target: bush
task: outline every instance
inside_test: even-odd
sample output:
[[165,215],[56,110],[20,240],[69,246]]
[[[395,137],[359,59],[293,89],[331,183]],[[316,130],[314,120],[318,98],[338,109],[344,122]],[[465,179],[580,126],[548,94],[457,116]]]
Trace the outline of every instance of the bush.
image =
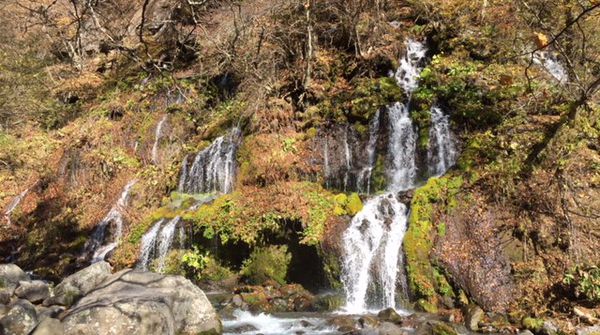
[[566,274],[563,280],[563,283],[568,286],[576,298],[586,300],[594,304],[600,303],[600,268],[597,266],[593,266],[585,268],[577,266]]
[[253,251],[249,258],[244,263],[241,270],[241,274],[249,283],[257,285],[263,283],[268,280],[271,279],[281,284],[286,284],[286,277],[291,258],[291,254],[287,251],[287,246],[283,245],[284,246],[271,246],[263,248],[258,248]]

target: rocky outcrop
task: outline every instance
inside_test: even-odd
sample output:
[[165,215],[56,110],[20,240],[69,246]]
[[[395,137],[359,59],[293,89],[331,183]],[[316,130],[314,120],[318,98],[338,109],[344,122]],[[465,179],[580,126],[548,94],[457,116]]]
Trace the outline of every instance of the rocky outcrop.
[[[1,265],[3,283],[7,283],[11,289],[4,289],[0,309],[0,335],[32,335],[95,334],[130,335],[135,334],[219,334],[221,330],[220,320],[202,290],[181,276],[167,276],[154,273],[136,271],[128,269],[111,275],[111,266],[105,262],[99,262],[68,277],[53,290],[48,283],[38,280],[17,280],[29,278],[21,269],[13,265]],[[67,310],[63,305],[73,305]]]
[[103,261],[102,262],[98,262],[80,271],[73,274],[65,279],[53,289],[53,295],[44,301],[44,306],[59,305],[68,306],[72,304],[78,299],[89,292],[96,287],[103,281],[111,275],[111,265]]
[[166,276],[153,273],[124,270],[111,276],[92,292],[82,298],[67,312],[63,319],[66,334],[157,334],[217,334],[221,332],[221,324],[213,308],[203,292],[188,280],[179,276]]
[[2,264],[0,267],[0,288],[5,288],[12,292],[19,284],[20,280],[21,281],[29,280],[29,276],[20,268],[14,264]]

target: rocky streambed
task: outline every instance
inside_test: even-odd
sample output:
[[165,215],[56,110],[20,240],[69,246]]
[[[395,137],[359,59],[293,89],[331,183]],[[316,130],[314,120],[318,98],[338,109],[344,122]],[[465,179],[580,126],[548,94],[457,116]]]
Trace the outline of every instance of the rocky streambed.
[[[0,335],[50,335],[101,334],[124,335],[168,334],[195,335],[221,334],[262,335],[338,334],[387,335],[449,335],[487,333],[509,333],[525,335],[559,335],[559,330],[551,320],[525,319],[517,326],[502,315],[487,313],[475,306],[464,306],[463,310],[451,309],[434,314],[402,310],[386,309],[358,315],[341,313],[341,297],[333,293],[313,295],[298,284],[281,285],[271,281],[255,286],[239,286],[223,292],[210,292],[206,294],[187,278],[128,269],[114,273],[107,262],[98,262],[66,278],[56,285],[33,277],[14,264],[0,265]],[[598,335],[600,326],[591,324],[577,329],[577,335]]]

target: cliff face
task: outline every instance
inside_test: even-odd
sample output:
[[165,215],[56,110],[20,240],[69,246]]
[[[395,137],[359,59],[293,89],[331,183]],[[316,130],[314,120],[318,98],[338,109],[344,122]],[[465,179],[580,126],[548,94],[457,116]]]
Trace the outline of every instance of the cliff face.
[[[380,2],[360,1],[249,1],[245,2],[154,0],[148,1],[73,4],[67,1],[41,2],[38,9],[9,1],[1,16],[15,15],[35,25],[25,33],[12,23],[2,34],[0,110],[0,204],[5,213],[0,232],[0,256],[46,277],[57,279],[89,263],[84,250],[101,222],[117,207],[123,225],[120,231],[111,218],[100,244],[117,246],[105,256],[117,267],[136,265],[142,244],[165,232],[166,223],[180,217],[182,242],[162,253],[159,242],[148,254],[150,267],[160,266],[200,281],[219,282],[238,272],[249,281],[256,273],[251,263],[272,263],[261,258],[268,249],[290,266],[286,279],[314,289],[340,286],[343,231],[365,201],[393,183],[390,109],[395,102],[408,105],[415,132],[415,190],[401,196],[410,208],[403,248],[409,297],[426,311],[457,307],[469,300],[490,311],[540,316],[570,311],[573,302],[590,307],[598,303],[597,286],[587,290],[576,280],[600,262],[599,121],[597,67],[600,43],[593,19],[597,5],[592,1],[586,11],[560,4],[566,18],[553,16],[547,4],[535,3],[537,11],[506,0],[483,6],[463,1]],[[446,112],[457,152],[456,163],[443,177],[431,169],[430,151],[436,149],[434,109]],[[407,92],[393,78],[410,38],[425,43],[427,49],[415,92]],[[206,165],[200,182],[212,186],[192,191],[181,186],[181,175],[193,167],[200,152]],[[214,144],[235,129],[241,134],[234,151]],[[549,26],[561,27],[577,17],[580,31],[568,26],[559,37]],[[119,203],[127,184],[133,182],[126,201]],[[310,269],[317,279],[307,276],[302,268]],[[226,182],[232,187],[212,187]]]

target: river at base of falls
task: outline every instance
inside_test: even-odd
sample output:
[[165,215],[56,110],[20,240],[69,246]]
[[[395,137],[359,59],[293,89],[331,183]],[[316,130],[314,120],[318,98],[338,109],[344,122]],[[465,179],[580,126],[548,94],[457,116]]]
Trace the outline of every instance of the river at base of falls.
[[[293,312],[272,314],[262,313],[252,313],[248,311],[234,310],[232,317],[223,317],[223,335],[230,335],[296,335],[300,334],[309,335],[325,334],[330,335],[347,334],[348,332],[339,330],[339,326],[336,326],[330,321],[345,315],[334,313],[322,313],[316,312],[294,313]],[[365,328],[359,334],[380,334],[377,328]],[[346,315],[357,319],[367,316],[372,318],[376,318],[377,312],[358,315]],[[406,316],[412,314],[405,311],[397,311],[401,315]],[[414,329],[406,328],[401,328],[409,333]]]

